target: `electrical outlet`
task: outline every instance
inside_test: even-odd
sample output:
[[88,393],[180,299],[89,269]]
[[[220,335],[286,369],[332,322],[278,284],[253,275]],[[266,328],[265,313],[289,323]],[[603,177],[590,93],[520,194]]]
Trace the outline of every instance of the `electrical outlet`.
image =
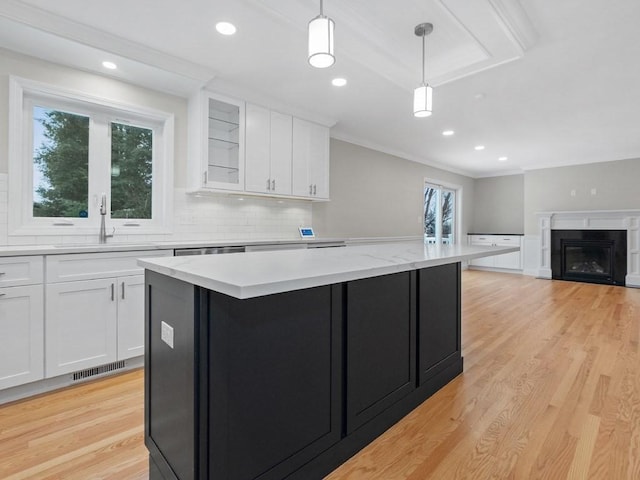
[[595,188],[591,188],[591,195],[593,196],[597,195],[597,189]]
[[577,190],[573,189],[570,191],[570,195],[573,197],[577,196],[576,195],[576,191]]
[[174,349],[174,329],[168,324],[163,321],[161,323],[161,340],[167,344],[170,348]]

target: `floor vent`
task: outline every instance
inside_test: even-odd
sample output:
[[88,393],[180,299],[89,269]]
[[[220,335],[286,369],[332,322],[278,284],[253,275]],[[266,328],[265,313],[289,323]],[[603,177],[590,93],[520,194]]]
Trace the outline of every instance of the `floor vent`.
[[125,361],[118,361],[108,364],[97,367],[87,369],[76,372],[73,373],[73,381],[77,381],[85,379],[94,376],[110,372],[115,370],[125,368]]

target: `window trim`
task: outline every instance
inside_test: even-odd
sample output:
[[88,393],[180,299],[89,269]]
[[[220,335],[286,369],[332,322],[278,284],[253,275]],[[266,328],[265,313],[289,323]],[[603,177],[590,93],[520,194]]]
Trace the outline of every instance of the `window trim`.
[[[154,142],[153,147],[154,152],[152,204],[152,219],[107,219],[107,229],[116,228],[116,235],[171,234],[173,210],[174,114],[90,94],[80,91],[54,86],[15,76],[9,76],[9,89],[8,230],[9,237],[16,236],[62,235],[69,236],[97,236],[100,222],[98,209],[92,196],[96,188],[105,188],[109,185],[108,178],[100,175],[96,185],[95,172],[89,174],[89,218],[33,218],[33,150],[32,127],[26,124],[32,120],[32,113],[27,114],[26,108],[39,100],[50,100],[52,108],[65,107],[80,114],[90,113],[92,125],[95,117],[101,117],[108,123],[114,121],[153,129]],[[90,146],[95,132],[90,128]],[[90,153],[89,166],[93,162]]]
[[[444,182],[440,180],[424,177],[422,192],[422,199],[421,199],[423,215],[422,216],[422,236],[426,243],[426,237],[424,232],[425,228],[424,213],[424,194],[426,186],[437,187],[442,191],[442,189],[451,190],[455,192],[454,216],[455,214],[454,223],[453,245],[461,244],[462,218],[462,208],[463,188],[461,185]],[[440,211],[442,210],[440,206]]]

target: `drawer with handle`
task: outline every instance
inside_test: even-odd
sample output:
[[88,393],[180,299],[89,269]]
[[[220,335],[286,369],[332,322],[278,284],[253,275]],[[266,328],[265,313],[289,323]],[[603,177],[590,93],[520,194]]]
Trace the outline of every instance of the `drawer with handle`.
[[44,275],[43,260],[43,256],[20,256],[16,257],[4,257],[0,258],[0,287],[6,287],[32,285],[42,283]]

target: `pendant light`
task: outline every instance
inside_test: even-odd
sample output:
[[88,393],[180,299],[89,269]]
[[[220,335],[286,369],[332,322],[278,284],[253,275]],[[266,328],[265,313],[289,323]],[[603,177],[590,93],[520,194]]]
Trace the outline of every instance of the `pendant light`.
[[320,68],[325,68],[333,65],[335,61],[334,50],[334,29],[335,25],[333,20],[323,14],[323,0],[320,0],[320,14],[309,22],[308,29],[308,61],[313,67]]
[[433,30],[433,25],[430,23],[421,23],[415,27],[414,32],[416,36],[422,37],[422,83],[414,91],[414,116],[419,117],[426,117],[432,115],[432,87],[425,82],[425,52],[426,36],[430,34]]

